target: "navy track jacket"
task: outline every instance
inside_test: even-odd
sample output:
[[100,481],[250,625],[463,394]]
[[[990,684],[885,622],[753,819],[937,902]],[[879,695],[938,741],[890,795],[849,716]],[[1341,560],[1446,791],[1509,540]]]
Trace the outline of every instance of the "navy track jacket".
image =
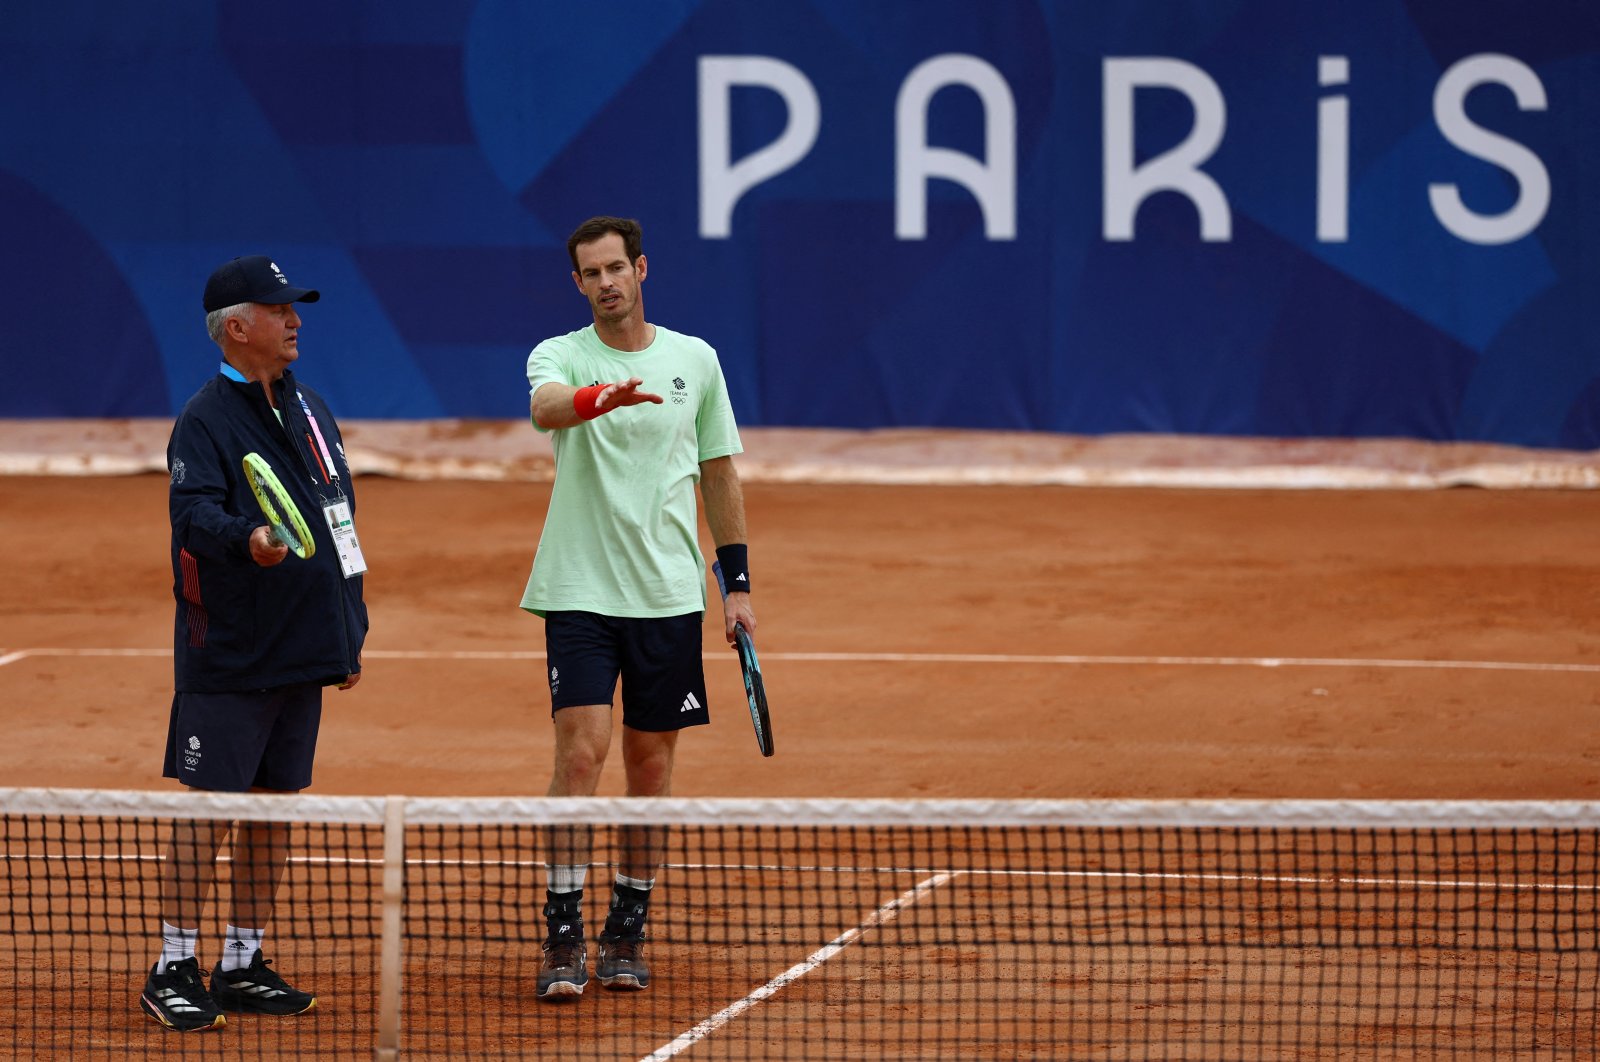
[[[285,420],[281,426],[258,382],[237,382],[219,373],[191,398],[176,421],[169,442],[171,553],[175,601],[175,689],[179,692],[241,692],[301,683],[338,684],[360,669],[359,658],[368,626],[361,576],[344,578],[322,505],[342,493],[354,509],[355,499],[338,427],[322,399],[287,373],[272,387]],[[247,544],[252,530],[266,522],[243,473],[242,458],[251,451],[263,455],[298,506],[317,544],[310,560],[290,554],[279,564],[264,568],[252,561]],[[335,467],[327,469],[300,397],[315,418]]]

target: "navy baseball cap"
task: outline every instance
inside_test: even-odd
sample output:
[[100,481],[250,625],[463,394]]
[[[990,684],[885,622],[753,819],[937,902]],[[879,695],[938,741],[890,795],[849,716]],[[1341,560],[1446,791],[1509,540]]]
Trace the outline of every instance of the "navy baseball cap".
[[203,305],[207,313],[242,302],[276,305],[299,301],[316,302],[321,297],[318,291],[292,286],[276,263],[265,255],[248,255],[234,258],[216,269],[209,278],[204,289]]

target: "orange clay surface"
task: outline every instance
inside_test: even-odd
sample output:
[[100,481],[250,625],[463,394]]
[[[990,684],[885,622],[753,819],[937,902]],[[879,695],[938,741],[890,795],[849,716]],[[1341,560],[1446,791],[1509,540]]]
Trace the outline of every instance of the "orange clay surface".
[[[680,796],[1515,798],[1595,798],[1600,777],[1600,570],[1594,494],[1575,491],[1200,491],[1043,487],[787,485],[746,485],[762,652],[779,752],[759,757],[715,604],[705,632],[713,725],[684,734],[674,787]],[[552,748],[540,621],[517,608],[548,497],[548,483],[413,482],[366,476],[358,487],[372,626],[363,682],[350,693],[328,692],[314,791],[330,794],[527,795],[545,791]],[[1089,950],[1008,992],[1007,1005],[1055,1008],[1052,1037],[1084,1024],[1102,1038],[1088,1043],[1034,1042],[1030,1021],[968,1031],[961,1057],[1350,1057],[1407,1057],[1449,1048],[1467,1057],[1502,1058],[1536,1041],[1570,1055],[1593,1049],[1580,1001],[1593,998],[1593,961],[1516,953],[1252,949],[1171,960],[1158,948]],[[159,775],[170,695],[171,594],[163,475],[111,478],[0,478],[0,782],[14,786],[171,788]],[[754,946],[704,948],[697,977],[674,976],[673,953],[660,953],[659,984],[637,1001],[598,991],[555,1011],[528,1000],[537,942],[500,940],[466,953],[410,959],[403,1058],[522,1057],[533,1052],[637,1058],[742,996],[907,886],[903,875],[867,883],[864,909],[804,909],[770,954]],[[322,945],[285,939],[284,965],[335,989],[315,1018],[280,1026],[249,1018],[200,1041],[161,1032],[136,1014],[131,974],[148,942],[154,864],[142,865],[143,908],[108,970],[85,970],[73,947],[0,975],[6,997],[29,999],[26,980],[67,976],[90,986],[88,1026],[41,1029],[16,1011],[28,1057],[290,1057],[370,1057],[375,1011],[371,943],[310,925]],[[817,1018],[841,999],[874,999],[920,969],[1018,969],[1029,953],[984,931],[915,906],[904,915],[905,947],[877,930],[686,1057],[750,1057],[759,1042],[783,1057],[930,1057],[921,1023],[968,1023],[960,998],[870,1010],[871,1041],[827,1044]],[[1220,999],[1235,1013],[1312,1017],[1310,1050],[1291,1046],[1206,1049]],[[506,1024],[465,1030],[408,1009],[434,990],[462,993],[454,1013],[483,1005]],[[678,875],[667,877],[665,940],[677,919],[723,917],[728,909]],[[1392,1021],[1419,1022],[1426,1032],[1392,1031],[1388,997],[1364,986],[1420,979],[1432,986]],[[531,869],[515,891],[521,933],[536,932],[538,888]],[[1325,987],[1311,1011],[1277,996],[1278,976]],[[1426,1031],[1437,1006],[1475,1029]],[[620,763],[611,763],[601,791],[621,792]],[[290,904],[320,920],[325,901]],[[1095,926],[1057,928],[1076,940]]]
[[[1596,495],[1580,491],[1188,491],[1044,487],[817,486],[747,484],[759,635],[779,754],[758,756],[716,603],[705,631],[713,724],[684,734],[674,788],[679,796],[1593,798],[1600,789],[1600,558]],[[364,681],[351,692],[328,691],[314,792],[357,794],[541,794],[548,783],[552,738],[542,660],[542,622],[517,608],[548,499],[548,483],[414,482],[367,476],[360,481],[358,523],[368,561],[371,622]],[[170,698],[172,609],[163,476],[0,479],[0,660],[23,649],[148,651],[148,656],[21,656],[0,667],[0,780],[9,785],[168,788],[159,770]],[[621,792],[620,762],[609,764],[603,793]]]

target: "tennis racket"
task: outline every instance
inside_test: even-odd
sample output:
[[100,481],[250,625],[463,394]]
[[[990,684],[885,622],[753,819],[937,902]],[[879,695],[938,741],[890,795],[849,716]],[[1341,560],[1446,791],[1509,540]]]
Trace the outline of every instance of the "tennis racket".
[[315,553],[315,541],[296,505],[265,459],[253,452],[244,456],[242,462],[246,478],[270,529],[271,537],[276,543],[287,546],[297,557],[309,559]]
[[[764,757],[771,757],[774,753],[774,744],[766,695],[760,666],[752,638],[742,625],[735,624],[735,638],[749,709],[759,748]],[[712,568],[724,601],[728,593],[719,561],[713,562]]]

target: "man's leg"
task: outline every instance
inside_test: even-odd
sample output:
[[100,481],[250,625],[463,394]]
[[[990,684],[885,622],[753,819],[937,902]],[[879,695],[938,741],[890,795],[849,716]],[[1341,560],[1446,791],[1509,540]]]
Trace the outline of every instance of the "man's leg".
[[[671,795],[671,785],[678,731],[650,732],[624,727],[622,744],[628,797],[665,797]],[[666,836],[664,827],[627,827],[622,832],[622,872],[633,878],[653,879],[664,854]]]
[[[207,820],[193,821],[180,820],[173,826],[162,869],[163,963],[195,957],[195,945],[203,910],[214,880],[216,854],[228,827],[228,822]],[[184,940],[170,951],[166,939],[169,927],[184,934]]]
[[[601,939],[599,977],[603,986],[616,989],[642,989],[649,986],[649,970],[642,953],[650,898],[665,851],[666,830],[659,826],[624,826],[621,831],[621,862],[613,887],[610,907]],[[623,727],[623,751],[627,780],[627,794],[631,797],[669,797],[678,731],[652,732]]]
[[162,951],[140,994],[140,1007],[148,1016],[174,1031],[198,1031],[221,1027],[226,1022],[203,985],[196,955],[196,945],[203,909],[213,883],[217,850],[228,828],[227,822],[178,820],[169,839],[162,867]]
[[[212,971],[211,993],[221,1009],[283,1016],[303,1013],[316,1007],[316,996],[291,987],[263,955],[267,928],[272,921],[276,896],[286,870],[290,849],[290,825],[284,822],[242,821],[235,824],[232,848],[232,899],[230,920],[226,928],[222,959]],[[258,788],[252,792],[280,792]]]
[[286,869],[289,852],[289,824],[278,822],[238,822],[233,835],[233,881],[231,915],[221,968],[232,971],[248,965],[255,950],[260,950],[264,942],[266,929],[272,917],[276,895]]
[[[592,857],[592,832],[589,826],[565,825],[546,829],[547,901],[544,909],[547,931],[536,994],[543,1000],[580,996],[588,978],[581,905],[588,866]],[[547,795],[556,797],[591,796],[596,792],[609,747],[611,734],[611,705],[568,706],[554,711],[556,741],[554,771]]]

